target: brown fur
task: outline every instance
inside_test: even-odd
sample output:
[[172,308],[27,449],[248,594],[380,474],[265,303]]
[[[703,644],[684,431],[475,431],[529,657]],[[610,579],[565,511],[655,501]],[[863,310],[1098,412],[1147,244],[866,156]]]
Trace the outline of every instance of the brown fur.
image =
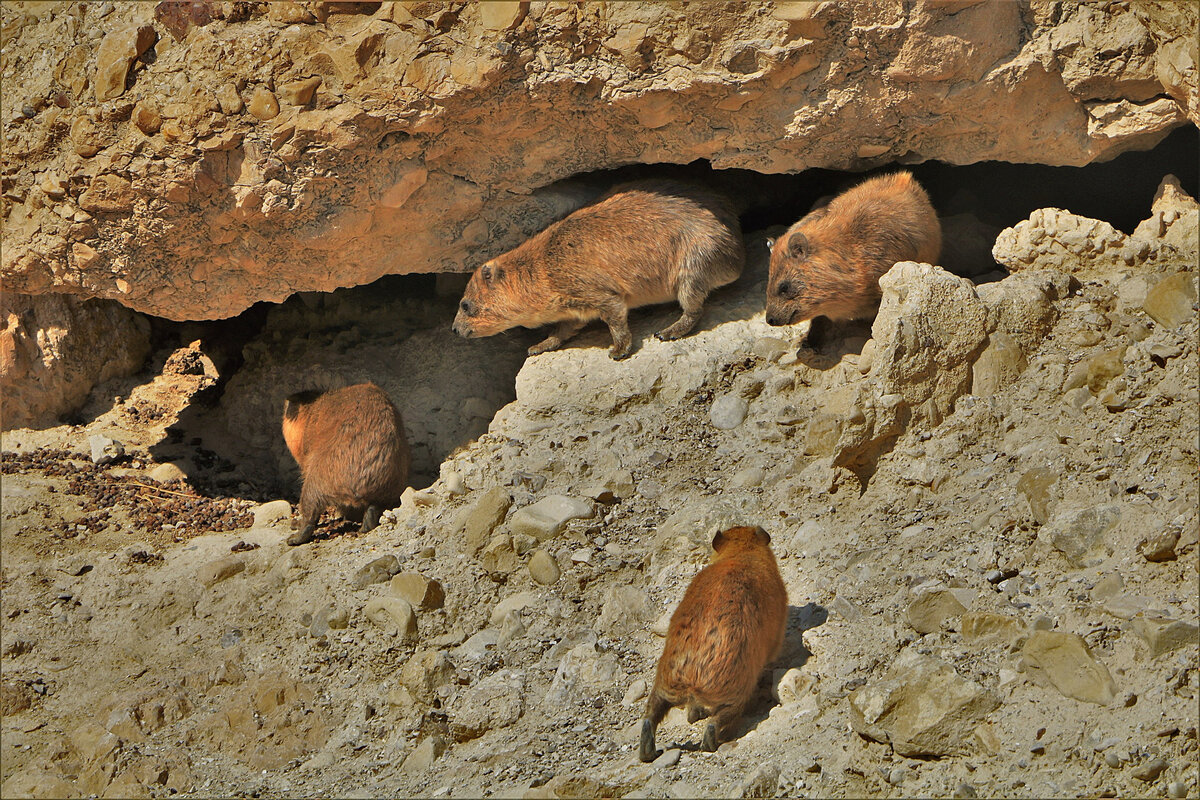
[[300,502],[301,532],[288,539],[289,544],[300,544],[311,541],[319,515],[327,508],[334,507],[347,519],[363,522],[363,530],[369,530],[377,524],[380,511],[397,506],[407,483],[410,455],[401,416],[387,394],[374,383],[364,383],[326,392],[301,392],[286,399],[282,426],[285,442],[301,470],[303,481]]
[[595,203],[565,217],[511,251],[483,264],[471,277],[452,327],[465,338],[489,336],[517,326],[531,328],[558,322],[553,334],[528,351],[532,355],[555,349],[590,322],[599,318],[609,326],[614,342],[609,354],[623,359],[633,348],[626,315],[631,308],[677,300],[684,311],[680,319],[657,335],[663,339],[676,339],[688,333],[699,319],[704,301],[713,289],[736,280],[744,266],[745,255],[738,220],[723,198],[696,187],[665,181],[645,181],[618,186]]
[[728,739],[753,693],[764,667],[778,655],[784,638],[788,606],[786,591],[765,531],[758,527],[734,527],[714,537],[715,560],[694,577],[670,622],[664,650],[658,664],[654,687],[647,702],[639,757],[646,762],[658,757],[654,742],[656,727],[671,707],[687,706],[689,723],[711,715],[715,720],[707,726],[702,747],[714,751],[719,741]]
[[927,195],[907,171],[870,178],[802,218],[771,246],[766,318],[770,325],[785,325],[823,316],[835,321],[870,318],[877,312],[881,296],[879,278],[899,261],[937,262],[941,248],[941,227]]

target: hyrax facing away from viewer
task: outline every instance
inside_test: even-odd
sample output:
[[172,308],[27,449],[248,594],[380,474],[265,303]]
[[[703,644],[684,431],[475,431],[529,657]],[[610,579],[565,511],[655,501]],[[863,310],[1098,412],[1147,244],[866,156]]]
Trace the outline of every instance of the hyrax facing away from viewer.
[[927,194],[907,171],[870,178],[800,219],[771,246],[766,319],[770,325],[787,325],[823,316],[835,321],[870,318],[877,312],[882,295],[878,280],[897,262],[912,260],[934,264],[941,252],[941,227]]
[[786,591],[771,549],[769,536],[761,527],[735,527],[717,534],[713,541],[714,561],[695,576],[672,617],[643,720],[639,754],[642,761],[653,761],[659,754],[655,746],[655,729],[671,707],[687,706],[689,723],[712,715],[703,737],[702,749],[713,752],[720,741],[727,740],[751,697],[764,667],[777,656],[784,638],[788,606]]
[[613,337],[612,358],[627,357],[633,345],[626,315],[631,308],[677,300],[684,311],[680,319],[657,334],[660,339],[676,339],[688,333],[699,319],[704,301],[712,290],[738,279],[746,257],[737,218],[723,198],[693,186],[667,181],[645,181],[618,186],[595,203],[570,214],[512,250],[483,264],[471,277],[452,327],[465,338],[489,336],[519,325],[529,328],[557,322],[555,332],[529,350],[530,356],[557,348],[597,317],[607,324]]
[[290,546],[312,541],[319,515],[331,505],[350,521],[362,521],[362,531],[369,531],[377,525],[382,511],[397,506],[407,484],[410,454],[401,417],[388,396],[379,386],[369,382],[326,392],[308,391],[292,395],[286,399],[282,425],[285,442],[300,468],[303,481],[300,500],[301,530],[287,539]]

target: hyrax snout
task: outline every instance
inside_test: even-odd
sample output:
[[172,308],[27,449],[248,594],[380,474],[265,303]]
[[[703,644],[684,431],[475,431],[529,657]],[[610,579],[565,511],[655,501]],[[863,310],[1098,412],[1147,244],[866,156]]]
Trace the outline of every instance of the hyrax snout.
[[314,538],[316,524],[322,512],[330,507],[337,509],[346,519],[362,522],[362,531],[368,531],[377,525],[382,511],[397,506],[407,483],[411,456],[400,414],[386,393],[377,385],[368,382],[326,392],[308,391],[292,395],[286,399],[282,425],[285,442],[300,468],[303,481],[300,500],[301,530],[288,539],[288,544],[295,545],[306,543]]
[[817,208],[793,225],[771,245],[766,320],[771,325],[788,325],[823,316],[835,321],[871,318],[877,312],[881,297],[879,278],[897,262],[910,260],[935,263],[941,250],[941,227],[925,190],[905,171],[871,178],[832,199],[828,204]]
[[631,353],[632,341],[627,319],[628,309],[678,300],[684,314],[656,335],[662,339],[676,339],[688,333],[698,322],[706,296],[714,289],[738,279],[746,260],[739,222],[724,198],[695,186],[668,181],[644,181],[618,186],[593,204],[571,213],[514,249],[483,264],[472,274],[452,327],[464,338],[490,336],[517,326],[532,328],[556,322],[555,332],[529,350],[530,356],[557,348],[595,318],[606,322],[612,335],[611,357],[622,358]]
[[660,754],[655,745],[656,728],[671,707],[687,706],[689,723],[712,716],[703,736],[702,749],[714,752],[719,742],[728,739],[754,691],[764,667],[778,655],[784,639],[788,607],[786,591],[771,548],[769,535],[760,527],[735,527],[717,534],[713,541],[714,560],[692,580],[671,619],[642,726],[639,753],[641,761],[652,761]]

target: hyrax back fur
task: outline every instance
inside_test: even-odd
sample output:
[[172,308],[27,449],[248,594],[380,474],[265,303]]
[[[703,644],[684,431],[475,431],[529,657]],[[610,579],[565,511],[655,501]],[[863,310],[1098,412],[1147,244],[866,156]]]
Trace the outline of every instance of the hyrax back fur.
[[287,539],[290,545],[302,544],[312,540],[318,518],[326,508],[335,507],[347,520],[362,521],[362,530],[367,531],[377,525],[381,511],[397,506],[407,484],[410,454],[401,417],[387,394],[374,383],[363,383],[327,392],[307,391],[286,398],[282,425],[285,442],[300,468],[303,481],[300,500],[301,531]]
[[870,178],[802,218],[771,246],[766,317],[770,325],[785,325],[823,316],[835,321],[868,318],[876,314],[882,295],[878,279],[899,261],[937,262],[941,248],[941,226],[926,193],[907,171]]
[[572,213],[511,251],[483,264],[470,279],[452,327],[465,338],[489,336],[517,326],[532,328],[558,322],[555,332],[529,350],[530,356],[557,348],[592,320],[601,319],[607,324],[613,336],[612,358],[624,358],[633,347],[626,314],[631,308],[677,300],[684,311],[679,320],[657,334],[660,339],[676,339],[690,332],[700,317],[704,301],[712,290],[738,279],[746,259],[737,218],[723,198],[699,188],[668,181],[644,181],[619,186],[593,204]]
[[654,686],[647,703],[641,735],[639,755],[642,761],[652,761],[659,753],[655,747],[655,731],[670,707],[687,706],[689,723],[712,715],[702,742],[703,750],[714,751],[721,740],[727,740],[751,697],[764,667],[778,655],[784,638],[788,606],[786,591],[765,531],[758,527],[734,527],[714,537],[715,560],[695,576],[671,619],[662,656],[659,661]]

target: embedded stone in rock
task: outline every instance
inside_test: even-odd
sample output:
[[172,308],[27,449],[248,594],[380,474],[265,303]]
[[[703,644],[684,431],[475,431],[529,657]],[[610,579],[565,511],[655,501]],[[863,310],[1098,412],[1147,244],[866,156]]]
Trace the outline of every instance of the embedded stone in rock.
[[772,763],[761,763],[732,787],[730,796],[737,798],[771,798],[777,796],[779,788],[780,767]]
[[515,722],[524,713],[525,678],[522,672],[510,669],[502,669],[460,693],[449,710],[449,730],[455,740],[461,742],[476,738],[489,731],[505,727]]
[[256,507],[253,512],[253,527],[268,527],[280,522],[289,520],[293,512],[290,503],[285,500],[276,500],[264,503]]
[[391,579],[389,590],[392,595],[405,599],[415,607],[424,610],[437,609],[443,607],[445,596],[444,589],[439,581],[428,578],[418,573],[412,572],[407,572],[394,575]]
[[723,395],[714,402],[710,410],[710,418],[714,426],[720,429],[726,430],[735,428],[743,422],[748,412],[748,402],[743,398],[737,395]]
[[1028,219],[1000,233],[992,249],[993,258],[1012,272],[1033,269],[1052,269],[1075,273],[1091,273],[1130,265],[1136,261],[1136,244],[1109,223],[1076,215],[1062,209],[1042,208],[1034,211]]
[[1200,627],[1193,623],[1181,620],[1162,619],[1147,617],[1137,617],[1132,620],[1132,629],[1145,643],[1150,658],[1154,658],[1184,646],[1195,645],[1200,637]]
[[490,624],[497,627],[511,611],[519,611],[537,600],[537,595],[532,592],[522,592],[504,599],[493,608],[490,617]]
[[1051,498],[1051,490],[1058,480],[1059,474],[1053,470],[1046,468],[1034,468],[1025,472],[1018,481],[1017,488],[1026,498],[1034,518],[1039,524],[1045,524],[1049,517],[1049,505]]
[[153,98],[144,98],[135,105],[131,118],[135,126],[143,133],[149,136],[158,132],[162,125],[161,113],[157,103]]
[[513,0],[498,0],[494,2],[481,3],[476,6],[479,10],[481,26],[486,30],[493,31],[502,31],[510,29],[517,24],[524,15],[524,3]]
[[375,559],[362,567],[356,572],[351,582],[354,589],[361,589],[370,585],[387,581],[401,569],[400,563],[396,556],[390,554]]
[[90,455],[93,463],[97,465],[103,465],[108,464],[124,456],[125,452],[124,446],[121,442],[109,437],[99,434],[92,434],[89,438]]
[[95,213],[121,213],[132,209],[136,196],[129,181],[119,176],[104,173],[93,178],[88,189],[81,193],[78,200],[79,206],[87,211]]
[[400,766],[400,770],[404,773],[411,776],[417,776],[426,773],[437,758],[445,752],[448,743],[441,737],[436,735],[424,737],[419,743],[405,758]]
[[1032,635],[1021,651],[1027,672],[1034,680],[1043,685],[1049,684],[1063,695],[1080,701],[1106,705],[1112,702],[1117,688],[1106,666],[1094,658],[1085,640],[1077,634],[1071,633],[1039,630]]
[[1059,511],[1039,531],[1038,538],[1061,552],[1074,567],[1083,567],[1090,558],[1112,552],[1106,536],[1121,520],[1121,507],[1115,503],[1090,508]]
[[97,101],[102,102],[118,97],[124,92],[128,71],[134,60],[143,54],[154,42],[157,37],[152,24],[130,25],[107,33],[101,42],[96,55],[95,93]]
[[1147,537],[1139,545],[1138,549],[1146,560],[1155,563],[1177,559],[1176,548],[1180,539],[1180,532],[1176,529],[1166,529]]
[[772,692],[775,698],[783,705],[799,701],[812,691],[814,681],[811,675],[807,674],[796,668],[791,668],[786,670],[775,670],[775,680],[773,681]]
[[217,583],[240,573],[245,570],[246,564],[239,556],[227,556],[202,566],[197,573],[198,580],[206,587],[210,587]]
[[455,668],[445,653],[438,651],[425,651],[413,655],[405,664],[400,673],[400,682],[415,698],[427,704],[434,702],[437,688],[452,680],[455,675]]
[[991,396],[1016,380],[1027,367],[1027,359],[1019,344],[1011,337],[1003,333],[997,332],[989,335],[989,343],[972,367],[972,382],[971,393],[983,397]]
[[1105,351],[1093,357],[1088,361],[1087,374],[1087,385],[1090,392],[1094,395],[1099,394],[1112,379],[1124,374],[1125,368],[1123,361],[1127,349],[1126,345],[1121,346]]
[[479,560],[484,569],[494,574],[509,575],[516,567],[518,562],[513,536],[502,532],[494,535],[479,555]]
[[999,706],[1000,701],[974,682],[962,679],[950,665],[909,649],[904,651],[881,681],[855,690],[849,697],[852,727],[861,734],[877,741],[891,744],[896,753],[909,757],[932,756],[937,757],[967,752],[970,748],[973,731],[986,715]]
[[578,692],[600,689],[606,691],[612,687],[620,669],[616,654],[610,652],[602,653],[597,649],[594,635],[591,641],[586,641],[572,648],[561,659],[550,687],[543,702],[552,706],[574,701]]
[[531,555],[528,566],[531,577],[538,583],[544,585],[554,584],[560,577],[561,571],[555,559],[544,550],[538,549]]
[[1147,293],[1143,306],[1146,313],[1160,325],[1167,328],[1174,328],[1195,317],[1196,313],[1197,290],[1194,275],[1187,273],[1177,273],[1161,280]]
[[504,519],[512,503],[512,497],[509,491],[502,487],[494,487],[483,492],[473,504],[458,515],[457,527],[465,542],[468,552],[478,552],[491,538],[494,530]]
[[411,605],[406,601],[400,598],[391,597],[375,598],[364,605],[363,614],[373,623],[388,631],[397,633],[403,638],[408,639],[416,635],[417,631],[416,619]]
[[970,612],[962,615],[960,622],[960,631],[965,641],[972,642],[983,640],[995,640],[1005,642],[1013,642],[1022,634],[1022,627],[1016,619],[1006,615],[987,612]]
[[247,109],[252,116],[263,121],[270,120],[279,114],[279,106],[276,96],[267,87],[257,86],[252,94]]
[[316,90],[322,84],[322,79],[316,76],[308,78],[290,82],[278,87],[284,101],[293,106],[306,106],[311,102]]
[[924,635],[941,630],[944,624],[953,618],[961,616],[967,610],[948,589],[939,589],[920,593],[909,605],[907,615],[909,623],[915,630]]
[[654,606],[646,592],[634,586],[615,586],[608,588],[600,615],[593,627],[598,634],[610,637],[619,637],[641,630],[654,614]]
[[514,513],[509,525],[513,533],[523,533],[541,541],[554,537],[563,531],[569,521],[574,519],[589,518],[594,515],[594,505],[591,501],[560,495],[551,495],[533,504],[520,509]]

